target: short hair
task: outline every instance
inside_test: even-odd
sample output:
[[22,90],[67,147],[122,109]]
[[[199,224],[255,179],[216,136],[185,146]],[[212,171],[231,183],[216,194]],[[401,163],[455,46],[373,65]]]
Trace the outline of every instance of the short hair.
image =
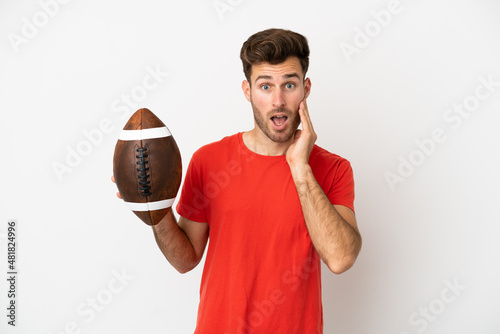
[[252,73],[252,66],[264,63],[268,63],[274,65],[279,64],[294,56],[298,58],[300,62],[304,76],[304,79],[309,65],[309,48],[307,39],[301,34],[288,30],[274,28],[258,32],[249,37],[244,43],[239,54],[243,64],[243,70],[247,81],[251,84],[250,78]]

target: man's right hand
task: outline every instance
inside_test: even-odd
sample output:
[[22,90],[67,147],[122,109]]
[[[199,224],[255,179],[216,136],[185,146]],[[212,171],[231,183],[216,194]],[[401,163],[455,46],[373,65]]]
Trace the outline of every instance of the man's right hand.
[[[157,244],[168,261],[181,273],[187,272],[194,268],[200,261],[203,255],[208,239],[208,224],[195,222],[189,220],[181,216],[178,223],[171,209],[165,217],[161,220],[159,224],[153,226],[153,230]],[[118,191],[116,195],[119,199],[123,199]],[[112,174],[111,181],[116,183],[114,176]]]

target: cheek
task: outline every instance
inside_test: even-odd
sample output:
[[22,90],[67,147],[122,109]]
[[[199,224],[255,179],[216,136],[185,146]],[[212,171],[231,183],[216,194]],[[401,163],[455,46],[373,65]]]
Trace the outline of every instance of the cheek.
[[266,95],[257,93],[253,93],[252,96],[252,100],[253,104],[260,108],[264,107],[268,102],[268,98]]
[[301,95],[300,97],[296,98],[295,97],[292,101],[291,100],[289,104],[290,110],[291,108],[293,112],[297,112],[298,115],[298,113],[299,107],[302,100],[303,99]]
[[297,89],[297,90],[290,94],[289,97],[289,103],[297,106],[297,110],[301,102],[304,98],[305,97],[305,93],[303,90]]

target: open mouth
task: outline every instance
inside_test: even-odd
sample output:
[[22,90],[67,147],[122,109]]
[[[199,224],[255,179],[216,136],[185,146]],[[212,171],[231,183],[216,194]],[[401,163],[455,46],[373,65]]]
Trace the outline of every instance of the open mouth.
[[288,118],[288,117],[284,115],[279,115],[281,116],[275,116],[271,117],[271,121],[273,122],[276,127],[280,127],[284,125],[286,122]]

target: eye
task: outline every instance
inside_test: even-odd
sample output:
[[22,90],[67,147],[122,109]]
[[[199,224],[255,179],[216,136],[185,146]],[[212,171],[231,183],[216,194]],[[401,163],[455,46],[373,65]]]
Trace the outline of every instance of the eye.
[[269,90],[270,86],[267,84],[263,84],[262,86],[261,84],[261,89],[265,91]]
[[287,89],[293,89],[295,86],[295,84],[293,83],[287,83],[286,86]]

